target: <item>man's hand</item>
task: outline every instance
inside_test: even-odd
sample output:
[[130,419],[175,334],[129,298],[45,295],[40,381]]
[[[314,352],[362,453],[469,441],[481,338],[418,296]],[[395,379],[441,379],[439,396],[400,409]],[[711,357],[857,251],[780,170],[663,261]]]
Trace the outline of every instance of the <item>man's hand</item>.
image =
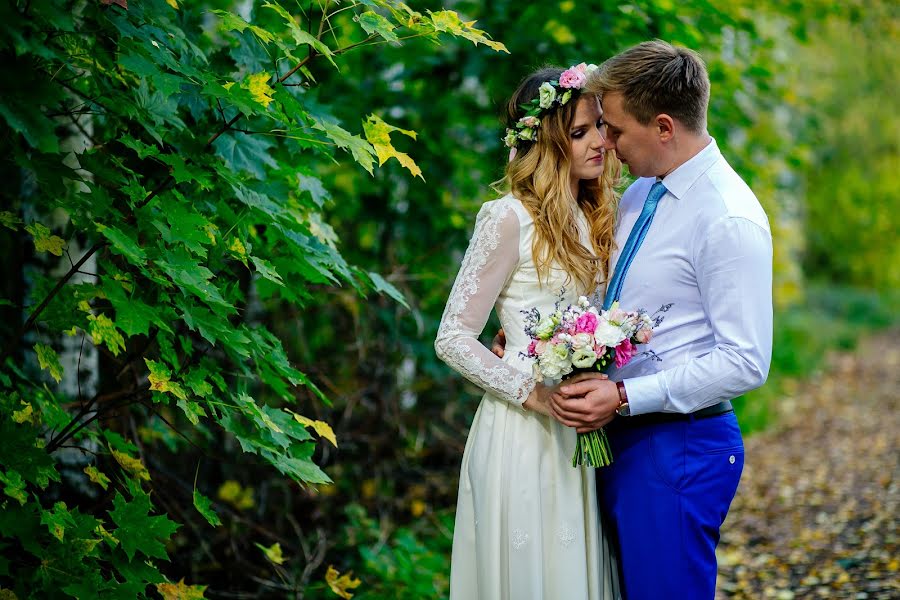
[[495,337],[493,338],[491,350],[494,354],[501,358],[504,356],[506,342],[505,333],[501,327],[498,331]]
[[575,428],[578,433],[585,433],[598,429],[612,421],[615,416],[615,411],[619,404],[619,395],[615,383],[609,381],[604,374],[580,374],[563,383],[557,392],[551,394],[550,405],[552,416],[566,426]]

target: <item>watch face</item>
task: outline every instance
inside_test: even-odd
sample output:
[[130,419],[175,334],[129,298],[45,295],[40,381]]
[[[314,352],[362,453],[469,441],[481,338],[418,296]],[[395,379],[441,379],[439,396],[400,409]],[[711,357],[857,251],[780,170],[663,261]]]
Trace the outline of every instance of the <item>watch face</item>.
[[616,412],[621,416],[630,416],[630,408],[628,403],[624,402],[618,407]]

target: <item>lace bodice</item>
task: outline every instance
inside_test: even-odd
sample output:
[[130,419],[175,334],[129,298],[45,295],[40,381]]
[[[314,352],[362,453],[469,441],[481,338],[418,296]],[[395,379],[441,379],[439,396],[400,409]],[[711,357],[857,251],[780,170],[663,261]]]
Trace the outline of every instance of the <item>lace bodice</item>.
[[[540,286],[532,257],[533,221],[527,210],[514,196],[508,195],[483,205],[477,216],[474,232],[448,300],[434,346],[439,357],[470,381],[496,397],[521,405],[536,385],[532,375],[532,360],[523,355],[530,341],[524,331],[524,312],[536,306],[543,316],[552,311],[556,302],[560,300],[563,307],[576,301],[579,294],[560,269],[552,269],[548,283]],[[501,360],[478,340],[490,315],[492,308],[496,309],[507,340],[505,355]],[[589,247],[585,219],[579,210],[579,226],[583,244]]]

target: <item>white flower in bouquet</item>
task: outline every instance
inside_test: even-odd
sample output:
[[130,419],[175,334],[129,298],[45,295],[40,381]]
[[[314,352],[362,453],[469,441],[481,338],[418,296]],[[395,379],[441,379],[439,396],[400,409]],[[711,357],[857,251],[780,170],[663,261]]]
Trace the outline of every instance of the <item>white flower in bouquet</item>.
[[535,335],[542,340],[546,340],[551,337],[560,321],[560,316],[556,313],[554,313],[541,320],[537,325],[535,329]]
[[589,368],[593,366],[597,359],[597,355],[592,347],[584,347],[574,350],[572,358],[572,365],[577,368]]
[[596,342],[601,345],[614,348],[627,337],[620,327],[605,319],[601,318],[594,335]]
[[578,333],[572,336],[571,342],[573,350],[576,350],[587,347],[593,347],[594,343],[594,340],[592,335],[588,333]]

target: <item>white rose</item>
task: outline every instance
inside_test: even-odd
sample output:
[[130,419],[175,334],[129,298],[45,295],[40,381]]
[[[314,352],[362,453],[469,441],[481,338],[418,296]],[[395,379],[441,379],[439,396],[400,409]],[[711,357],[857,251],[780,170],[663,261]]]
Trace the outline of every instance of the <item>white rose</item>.
[[541,320],[538,324],[535,330],[535,335],[542,340],[546,340],[551,337],[559,321],[552,315]]

